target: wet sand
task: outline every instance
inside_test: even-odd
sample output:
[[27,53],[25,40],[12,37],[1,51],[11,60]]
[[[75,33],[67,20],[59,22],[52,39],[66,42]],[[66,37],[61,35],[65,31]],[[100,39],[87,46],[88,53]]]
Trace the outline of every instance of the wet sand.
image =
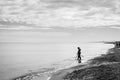
[[52,72],[53,74],[54,68],[50,68],[48,69],[44,69],[43,71],[33,72],[26,74],[23,75],[15,78],[13,79],[10,80],[48,80],[48,79],[51,75]]
[[[72,62],[73,63],[67,66],[64,65],[65,67],[63,67],[63,65],[60,66],[56,66],[57,68],[54,67],[54,68],[49,68],[48,69],[47,68],[42,71],[38,71],[38,72],[32,72],[28,74],[24,74],[25,75],[20,76],[13,79],[12,80],[51,80],[51,78],[54,74],[56,74],[57,72],[60,72],[68,69],[68,68],[70,68],[70,67],[75,67],[75,66],[78,66],[77,62],[76,61]],[[65,63],[62,62],[61,64],[64,64],[69,61],[64,61]],[[72,60],[73,61],[73,60]],[[59,64],[60,64],[60,63]],[[55,66],[55,65],[54,66]]]

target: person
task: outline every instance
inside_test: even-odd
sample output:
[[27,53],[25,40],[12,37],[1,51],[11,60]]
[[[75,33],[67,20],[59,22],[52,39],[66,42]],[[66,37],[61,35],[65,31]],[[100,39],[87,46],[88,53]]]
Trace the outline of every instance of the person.
[[80,47],[76,47],[78,48],[77,57],[78,63],[81,63],[81,48]]

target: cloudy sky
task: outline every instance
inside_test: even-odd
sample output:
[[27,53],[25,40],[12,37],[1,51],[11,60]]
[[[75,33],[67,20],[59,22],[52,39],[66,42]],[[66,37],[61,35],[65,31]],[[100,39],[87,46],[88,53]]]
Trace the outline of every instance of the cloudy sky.
[[[119,40],[120,28],[120,0],[0,0],[0,29],[3,30],[35,30],[33,29],[39,30],[43,33],[42,31],[51,31],[52,33],[47,33],[53,35],[53,31],[54,32],[62,35],[71,33],[70,34],[69,36],[74,34],[76,37],[76,38],[81,35],[81,36],[85,36],[86,35],[90,37],[97,37],[97,39],[110,40],[108,39],[112,40],[114,36],[115,41],[116,40]],[[90,38],[82,37],[84,38],[83,40],[87,39],[88,40]],[[108,38],[106,37],[107,35],[108,37]]]
[[[0,0],[0,24],[3,25],[7,24],[14,25],[21,25],[38,27],[75,27],[79,28],[84,27],[103,27],[107,26],[108,27],[113,27],[110,25],[114,25],[113,29],[114,28],[119,28],[120,15],[120,1],[118,0]],[[24,27],[19,27],[22,28]]]

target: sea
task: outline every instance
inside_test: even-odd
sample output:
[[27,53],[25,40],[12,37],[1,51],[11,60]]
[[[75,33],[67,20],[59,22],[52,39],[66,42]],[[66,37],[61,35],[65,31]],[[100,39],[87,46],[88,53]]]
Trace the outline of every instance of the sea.
[[0,80],[10,80],[16,77],[18,77],[25,74],[33,72],[41,71],[42,69],[53,68],[55,69],[64,68],[74,63],[77,64],[78,64],[76,59],[77,49],[78,46],[81,47],[82,57],[82,61],[83,63],[90,59],[95,58],[93,57],[99,56],[102,54],[106,54],[107,50],[113,47],[113,45],[100,43],[65,43],[36,43],[32,42],[27,43],[11,42],[0,42]]

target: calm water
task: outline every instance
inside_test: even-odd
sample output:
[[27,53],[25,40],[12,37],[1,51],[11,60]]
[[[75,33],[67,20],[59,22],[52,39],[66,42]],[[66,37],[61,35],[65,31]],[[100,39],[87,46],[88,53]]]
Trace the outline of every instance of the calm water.
[[82,49],[83,61],[85,61],[89,59],[104,53],[108,50],[107,49],[112,47],[112,45],[96,44],[77,44],[73,43],[61,44],[57,43],[53,44],[43,43],[0,43],[0,80],[7,80],[21,75],[29,72],[29,70],[38,70],[42,68],[47,67],[53,64],[54,63],[65,60],[70,59],[74,59],[74,56],[75,58],[77,52],[77,48],[75,47],[80,46]]

